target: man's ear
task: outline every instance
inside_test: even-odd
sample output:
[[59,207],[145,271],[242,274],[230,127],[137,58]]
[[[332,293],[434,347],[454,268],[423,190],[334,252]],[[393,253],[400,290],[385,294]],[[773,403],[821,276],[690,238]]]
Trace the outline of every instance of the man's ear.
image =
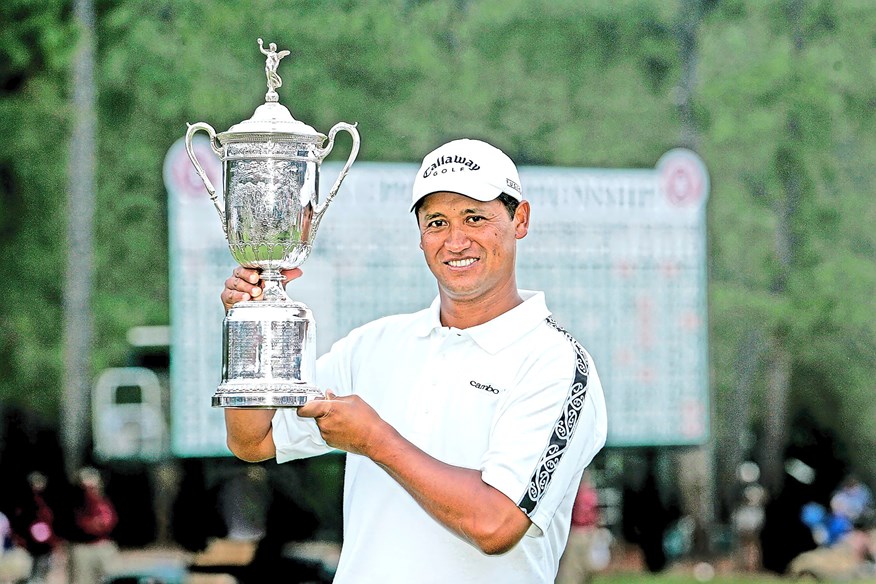
[[515,228],[515,237],[518,239],[522,239],[527,235],[529,226],[530,214],[531,209],[528,201],[524,200],[519,203],[515,212],[514,222],[516,223]]

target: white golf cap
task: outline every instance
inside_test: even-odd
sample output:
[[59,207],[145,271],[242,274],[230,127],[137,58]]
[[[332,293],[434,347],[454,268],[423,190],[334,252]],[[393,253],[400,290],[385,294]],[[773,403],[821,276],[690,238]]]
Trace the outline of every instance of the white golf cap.
[[523,200],[518,171],[512,160],[501,150],[483,141],[470,139],[457,139],[444,144],[426,155],[414,181],[411,211],[423,197],[436,192],[453,192],[481,201],[492,201],[504,193],[519,201]]

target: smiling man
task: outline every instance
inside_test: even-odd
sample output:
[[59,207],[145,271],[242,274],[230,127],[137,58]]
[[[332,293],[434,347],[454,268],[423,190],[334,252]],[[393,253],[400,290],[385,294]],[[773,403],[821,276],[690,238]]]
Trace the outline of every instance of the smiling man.
[[[480,140],[461,139],[446,143],[426,156],[415,179],[411,206],[418,223],[425,261],[437,281],[438,295],[430,307],[416,313],[384,317],[354,330],[317,361],[316,382],[327,391],[327,397],[296,409],[268,410],[225,409],[228,444],[237,457],[254,462],[274,457],[281,462],[341,449],[347,453],[344,488],[344,538],[335,584],[468,583],[552,583],[569,533],[572,507],[582,473],[605,442],[607,428],[603,393],[592,359],[582,346],[550,316],[543,293],[516,288],[516,245],[529,229],[530,203],[523,199],[520,179],[514,163],[502,151]],[[225,306],[262,295],[257,272],[238,267],[221,294]],[[286,272],[290,280],[302,275],[299,269]]]

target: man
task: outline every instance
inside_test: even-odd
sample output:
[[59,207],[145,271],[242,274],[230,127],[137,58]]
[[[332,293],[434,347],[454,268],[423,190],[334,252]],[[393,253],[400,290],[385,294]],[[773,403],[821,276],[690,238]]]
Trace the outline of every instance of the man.
[[[602,389],[591,358],[579,344],[551,318],[542,293],[519,290],[515,281],[516,245],[529,231],[530,203],[523,199],[517,168],[503,152],[484,142],[464,139],[446,143],[426,156],[414,182],[412,205],[420,230],[420,247],[438,286],[438,297],[429,308],[416,313],[386,317],[354,330],[317,361],[316,383],[327,390],[326,397],[296,409],[270,410],[225,409],[229,449],[243,460],[256,461],[276,457],[279,462],[323,453],[335,448],[348,452],[344,486],[344,540],[335,583],[552,583],[568,536],[572,506],[584,468],[605,443],[606,419]],[[221,296],[226,307],[261,295],[257,272],[237,267]],[[290,280],[302,274],[297,268],[285,273]]]
[[68,572],[69,579],[72,584],[90,584],[104,581],[112,564],[118,557],[118,546],[112,538],[112,534],[118,522],[118,516],[114,505],[104,491],[104,483],[99,471],[92,467],[84,467],[78,471],[78,500],[73,510],[75,528],[71,538]]
[[598,492],[592,483],[589,470],[585,470],[572,510],[571,529],[565,550],[560,561],[556,584],[583,584],[592,582],[595,573],[606,567],[610,558],[610,533],[605,529],[600,527],[600,520]]
[[40,471],[33,471],[26,476],[29,489],[28,498],[15,508],[12,521],[18,545],[27,550],[33,559],[33,565],[29,582],[36,584],[45,582],[51,570],[54,550],[62,543],[55,530],[55,514],[49,503],[47,476]]

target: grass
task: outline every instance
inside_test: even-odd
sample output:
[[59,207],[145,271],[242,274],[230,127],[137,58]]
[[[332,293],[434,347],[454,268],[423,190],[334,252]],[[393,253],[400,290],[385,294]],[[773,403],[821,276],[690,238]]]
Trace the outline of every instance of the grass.
[[[780,582],[797,582],[794,579],[777,575],[759,574],[716,575],[710,580],[699,580],[691,573],[662,573],[658,574],[614,572],[599,574],[594,577],[592,584],[700,584],[705,581],[711,584],[776,584]],[[876,584],[876,579],[858,579],[851,581],[846,580],[842,582],[852,582],[856,584]]]
[[[691,574],[651,574],[629,573],[600,574],[594,578],[593,584],[699,584],[704,580],[698,580]],[[778,576],[772,576],[759,574],[751,575],[719,575],[707,581],[711,584],[775,584],[782,581],[788,581]]]

